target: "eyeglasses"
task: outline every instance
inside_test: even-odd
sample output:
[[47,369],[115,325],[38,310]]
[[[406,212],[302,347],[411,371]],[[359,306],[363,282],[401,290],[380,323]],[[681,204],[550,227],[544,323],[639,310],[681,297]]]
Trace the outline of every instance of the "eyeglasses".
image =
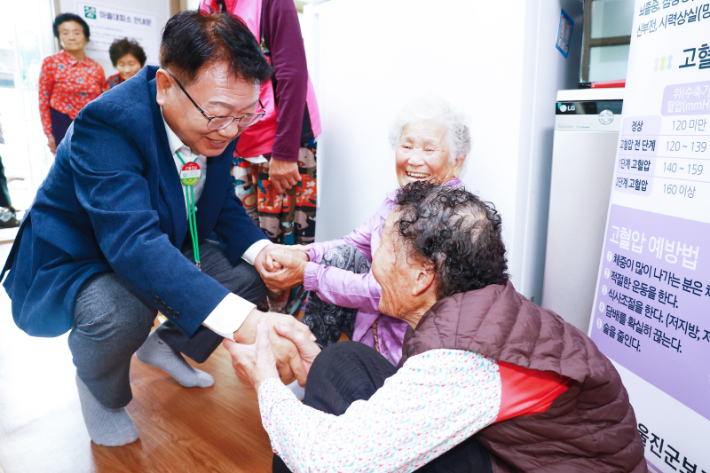
[[245,128],[253,125],[263,118],[265,114],[265,108],[259,99],[258,103],[263,111],[259,113],[248,113],[241,117],[225,116],[208,116],[203,110],[192,98],[173,74],[168,71],[168,72],[188,98],[208,121],[207,128],[214,131],[222,130],[229,126],[236,120],[238,126]]

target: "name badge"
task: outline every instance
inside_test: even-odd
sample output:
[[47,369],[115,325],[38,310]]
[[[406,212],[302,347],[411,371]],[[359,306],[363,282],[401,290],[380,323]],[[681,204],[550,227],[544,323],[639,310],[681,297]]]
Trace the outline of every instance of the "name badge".
[[187,162],[182,168],[180,174],[180,178],[182,183],[187,186],[191,186],[198,182],[201,175],[201,169],[199,165],[195,162]]

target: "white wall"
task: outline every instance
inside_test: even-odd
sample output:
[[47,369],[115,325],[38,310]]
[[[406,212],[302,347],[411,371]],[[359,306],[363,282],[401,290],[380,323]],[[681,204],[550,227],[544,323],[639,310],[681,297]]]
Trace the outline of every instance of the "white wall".
[[[515,259],[510,261],[515,274],[520,274],[520,284],[516,284],[520,292],[540,303],[542,299],[542,291],[547,233],[556,96],[557,90],[576,88],[579,81],[583,19],[582,2],[578,0],[540,0],[530,11],[528,18],[528,38],[526,42],[530,49],[526,54],[526,66],[523,95],[527,100],[521,113],[523,117],[520,125],[521,144],[519,151],[519,173],[522,181],[517,190],[519,219],[523,219],[525,223],[518,226],[515,241]],[[567,60],[555,47],[554,40],[562,7],[574,21],[572,40]]]
[[400,107],[421,94],[435,92],[471,114],[474,145],[462,177],[468,189],[495,203],[504,218],[504,232],[514,284],[523,293],[540,301],[543,270],[555,97],[556,90],[577,85],[579,56],[566,60],[555,48],[561,3],[575,20],[574,38],[581,34],[581,2],[577,0],[513,0],[501,3],[467,0],[333,0],[304,8],[309,65],[317,90],[323,126],[319,147],[320,205],[316,237],[320,241],[340,237],[371,217],[387,192],[396,187],[393,152],[387,141],[388,125]]

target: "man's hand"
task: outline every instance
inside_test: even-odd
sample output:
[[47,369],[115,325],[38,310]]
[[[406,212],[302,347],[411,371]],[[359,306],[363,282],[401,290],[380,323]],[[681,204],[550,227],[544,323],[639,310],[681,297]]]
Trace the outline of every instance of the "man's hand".
[[50,135],[48,138],[48,147],[49,147],[52,154],[56,155],[56,145],[54,136]]
[[289,339],[295,344],[297,348],[307,375],[315,359],[322,350],[311,338],[296,330],[289,326],[277,323],[275,327],[277,333],[283,337]]
[[[298,250],[305,253],[307,246],[301,245],[292,245],[270,244],[261,249],[255,260],[254,265],[260,275],[264,270],[269,271],[274,271],[282,268],[278,266],[274,266],[273,260],[267,257],[269,253],[277,249],[288,250]],[[306,254],[306,262],[308,258]]]
[[307,252],[308,246],[306,245],[274,245],[274,247],[269,249],[264,259],[263,266],[266,271],[273,272],[284,268],[270,256],[271,252],[279,250],[286,251],[292,251],[293,256],[306,262],[310,261],[310,258]]
[[[303,283],[304,276],[308,255],[301,251],[286,248],[279,248],[269,252],[264,265],[266,270],[261,275],[263,280],[267,287],[275,292],[287,290],[297,286]],[[274,268],[274,271],[268,271],[268,267]]]
[[271,158],[269,162],[269,179],[272,183],[276,194],[281,194],[295,186],[301,181],[301,177],[299,173],[297,162],[282,161],[277,159]]
[[290,315],[269,312],[264,314],[255,309],[247,316],[243,324],[234,334],[234,340],[239,344],[251,345],[255,342],[258,322],[264,318],[268,327],[268,337],[275,357],[277,370],[280,378],[286,385],[296,378],[301,386],[305,385],[307,375],[297,349],[293,342],[278,335],[274,327],[276,323],[289,327],[295,331],[301,333],[308,339],[315,340],[308,327]]
[[[283,269],[280,263],[275,262],[269,254],[273,252],[277,252],[292,251],[291,248],[306,249],[301,245],[288,246],[286,245],[271,244],[264,247],[259,253],[255,259],[254,266],[257,271],[264,281],[267,287],[271,292],[278,293],[286,290],[274,281],[273,285],[270,276],[273,273]],[[298,251],[301,259],[308,261],[308,257],[303,251]]]
[[[251,385],[258,391],[259,387],[264,380],[270,378],[278,378],[278,372],[276,366],[276,360],[269,341],[269,329],[268,324],[265,319],[261,319],[257,326],[256,336],[254,344],[247,345],[236,343],[228,339],[224,339],[224,346],[229,351],[232,358],[232,363],[236,375],[243,383]],[[302,337],[305,336],[299,332],[296,332]]]
[[272,271],[273,269],[269,268],[265,268],[265,264],[267,260],[267,256],[269,252],[280,248],[285,245],[271,244],[264,247],[258,254],[254,261],[254,266],[258,273],[262,275],[264,271]]

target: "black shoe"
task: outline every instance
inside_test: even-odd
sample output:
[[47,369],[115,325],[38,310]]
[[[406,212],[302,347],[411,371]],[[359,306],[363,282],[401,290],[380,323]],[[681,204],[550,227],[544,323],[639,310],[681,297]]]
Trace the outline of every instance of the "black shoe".
[[0,211],[0,228],[14,228],[19,227],[21,222],[16,217],[15,212],[9,209],[4,210]]

